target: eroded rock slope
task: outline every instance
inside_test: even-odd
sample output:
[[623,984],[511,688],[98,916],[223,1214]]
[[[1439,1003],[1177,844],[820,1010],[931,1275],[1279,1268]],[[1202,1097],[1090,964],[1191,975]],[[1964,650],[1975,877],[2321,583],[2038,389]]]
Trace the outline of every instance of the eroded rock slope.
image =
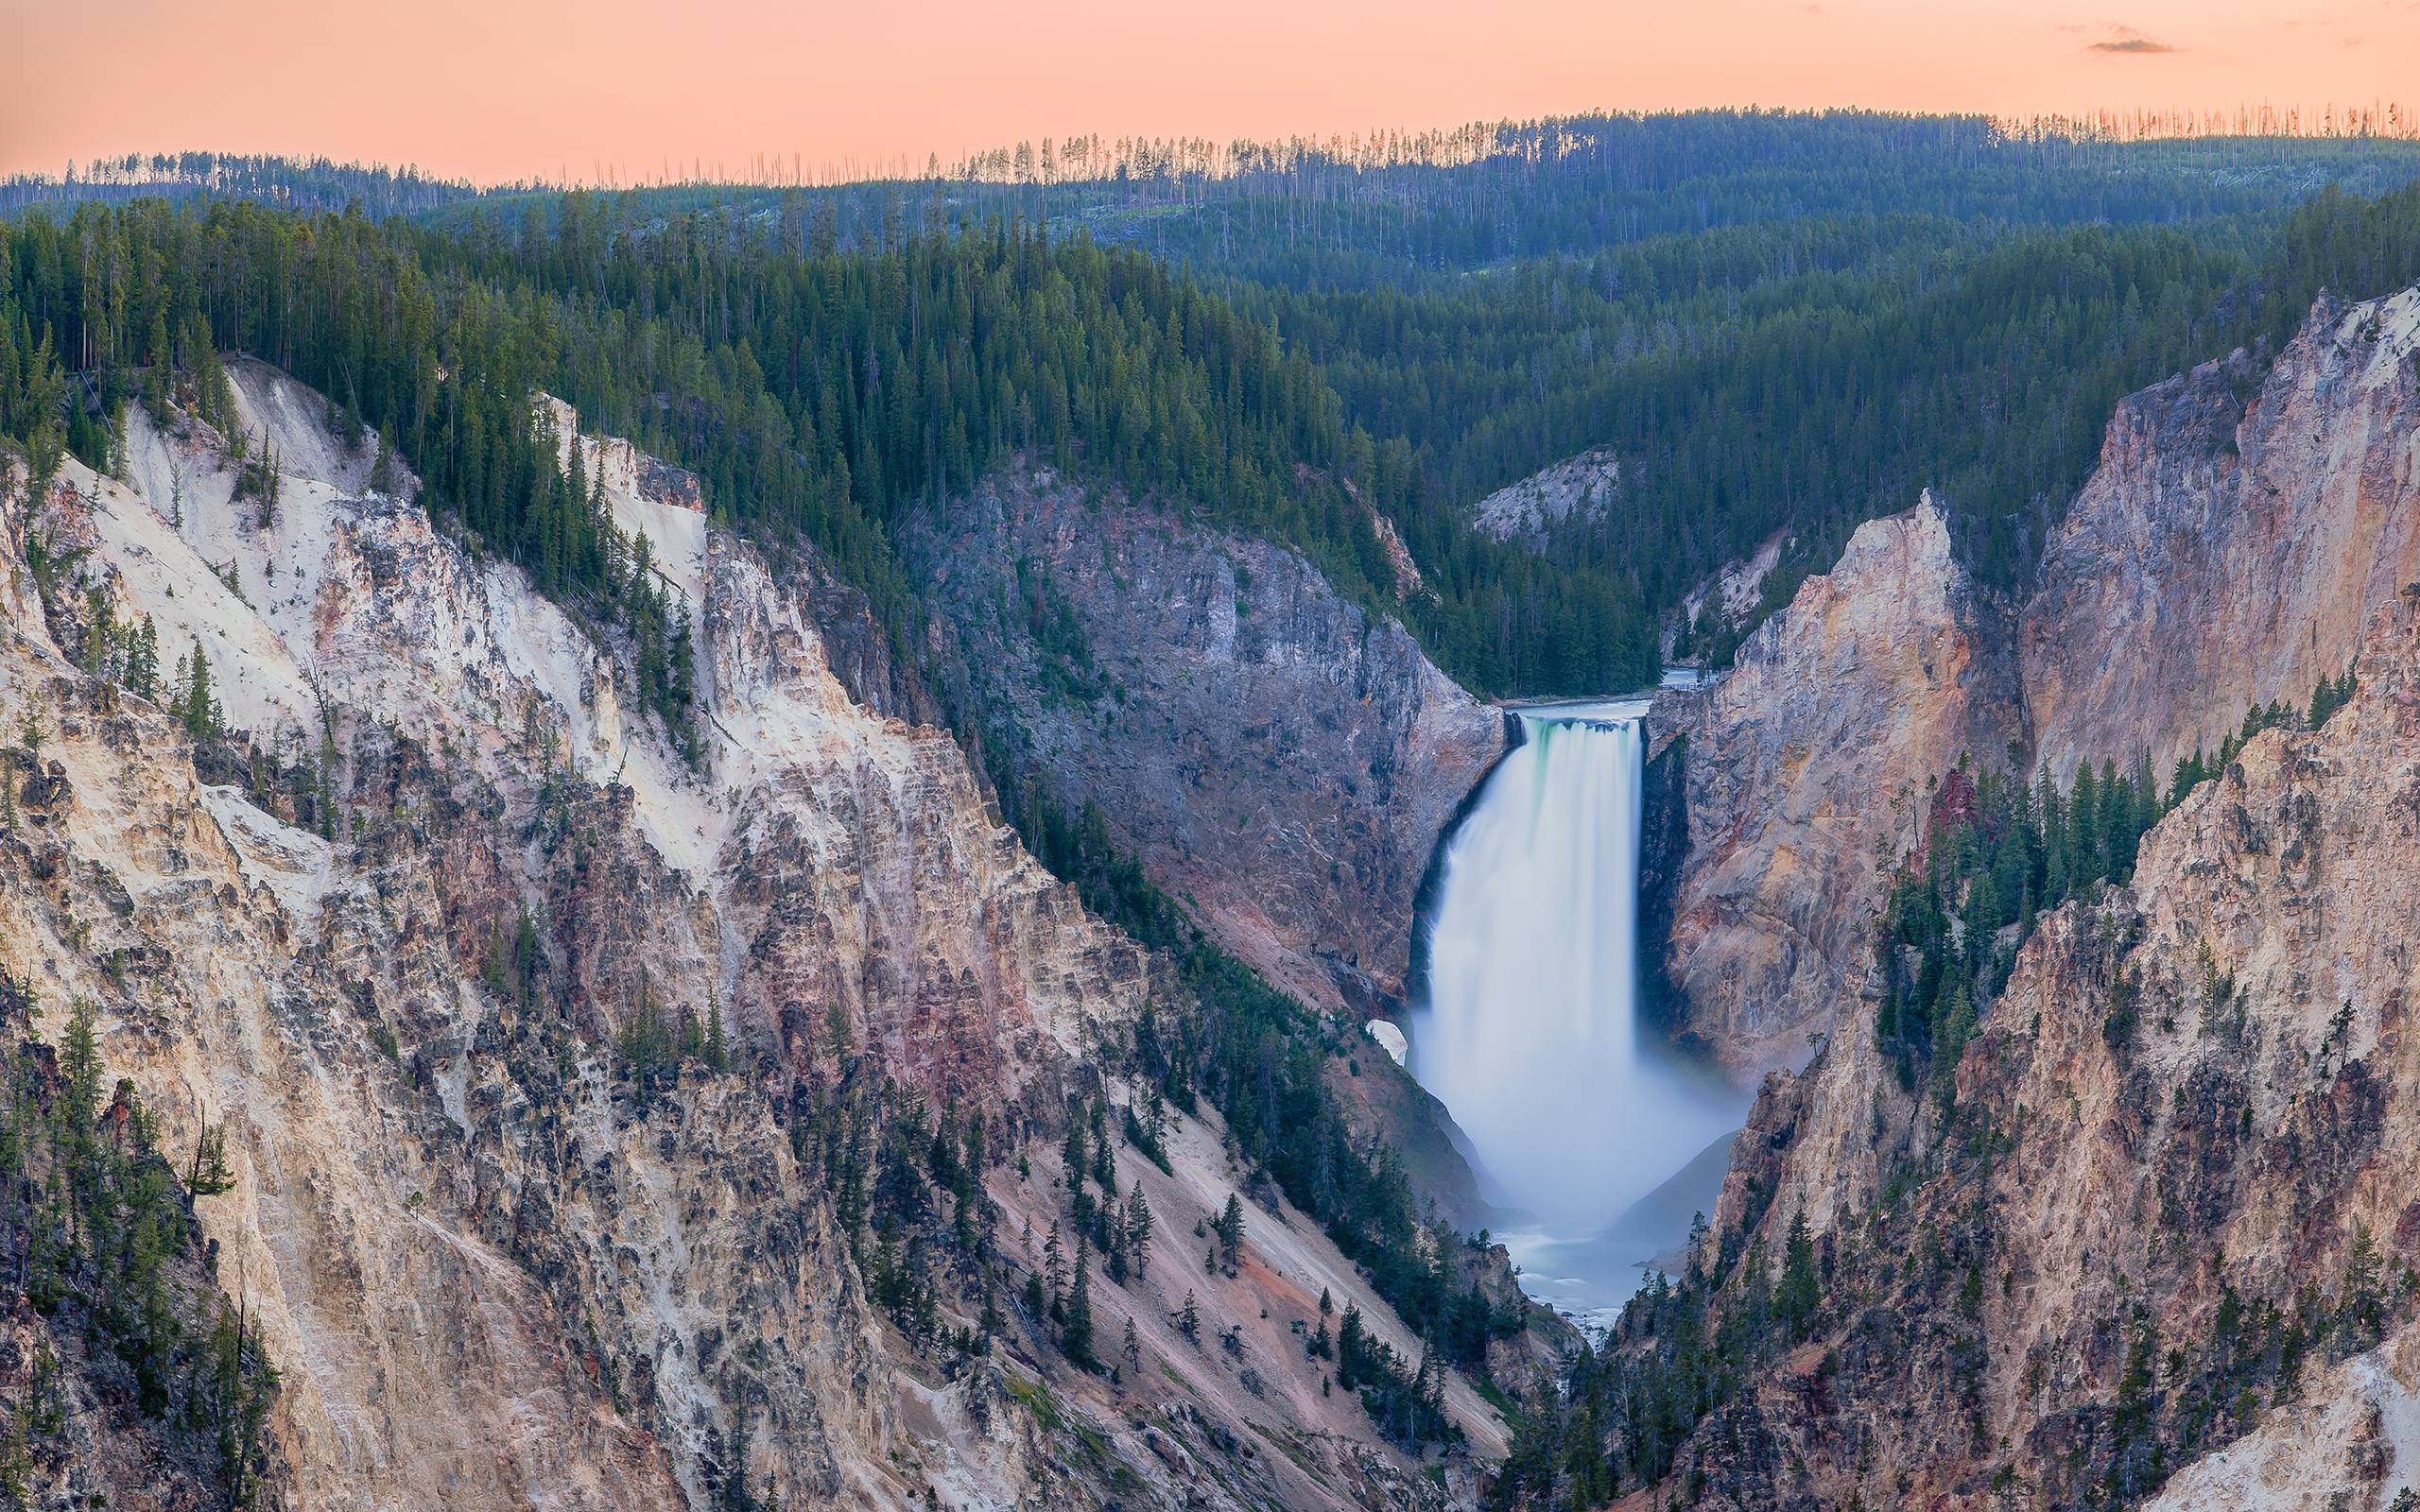
[[1505,747],[1503,720],[1436,669],[1403,627],[1344,600],[1294,551],[1184,524],[1158,510],[1092,499],[1084,488],[1042,471],[998,476],[928,524],[921,550],[948,645],[941,661],[977,723],[1018,747],[1071,816],[1097,807],[1114,838],[1230,951],[1309,1004],[1382,1011],[1405,991],[1415,896],[1443,831]]
[[1671,889],[1670,974],[1685,1000],[1685,1026],[1739,1071],[1805,1061],[1809,1030],[1820,1030],[1858,976],[1864,934],[1885,886],[1882,864],[1913,843],[1928,784],[1970,753],[1999,751],[2015,721],[2014,685],[1987,613],[1954,558],[1946,521],[1928,495],[1910,512],[1860,526],[1831,574],[1807,579],[1787,610],[1768,620],[1739,650],[1735,670],[1705,690],[1666,696],[1654,718],[1684,740],[1687,851]]
[[[1350,1392],[1330,1393],[1292,1329],[1324,1290],[1410,1359],[1420,1349],[1306,1216],[1259,1202],[1238,1274],[1186,1277],[1188,1235],[1233,1190],[1215,1114],[1171,1115],[1168,1174],[1121,1145],[1109,1161],[1117,1185],[1148,1187],[1166,1258],[1144,1276],[1092,1280],[1103,1349],[1133,1320],[1141,1366],[1119,1381],[1070,1369],[1006,1294],[1046,1260],[1028,1216],[1054,1211],[1055,1136],[1071,1094],[1127,1100],[1124,1052],[1141,1020],[1180,1021],[1164,965],[1086,912],[994,819],[950,737],[864,708],[834,674],[821,627],[844,620],[703,521],[684,475],[610,440],[577,440],[622,530],[648,536],[663,585],[695,618],[701,696],[695,765],[625,694],[613,639],[435,528],[408,480],[326,433],[324,402],[265,367],[234,366],[249,455],[269,441],[281,465],[268,502],[229,442],[188,416],[131,416],[123,479],[69,467],[46,498],[9,520],[0,715],[16,740],[10,826],[0,837],[0,958],[46,1003],[94,1004],[107,1070],[134,1083],[171,1152],[225,1130],[230,1186],[194,1201],[223,1289],[242,1301],[285,1380],[269,1427],[284,1503],[300,1507],[1007,1506],[1443,1504],[1472,1489],[1466,1460],[1430,1475],[1377,1438]],[[955,1191],[890,1174],[871,1201],[913,1197],[905,1225],[960,1223],[981,1261],[902,1277],[903,1228],[870,1240],[861,1182],[879,1133],[911,1107],[985,1130],[978,1179]],[[1443,1398],[1479,1456],[1503,1444],[1495,1413],[1457,1381]],[[146,696],[117,632],[148,620],[158,662]],[[197,650],[211,666],[213,697],[180,701]],[[1198,1292],[1199,1343],[1176,1327],[1184,1293]]]
[[1956,1070],[1954,1098],[1907,1089],[1875,1053],[1872,1005],[1846,1015],[1832,1047],[1804,1077],[1772,1084],[1743,1144],[1706,1254],[1779,1256],[1789,1220],[1804,1214],[1821,1248],[1824,1300],[1812,1341],[1700,1427],[1675,1475],[1703,1475],[1708,1506],[1995,1505],[2012,1494],[2048,1507],[2135,1501],[2165,1489],[2167,1506],[2387,1506],[2420,1480],[2411,1351],[2420,1291],[2420,1046],[2411,1018],[2420,912],[2407,880],[2420,861],[2420,603],[2382,610],[2359,663],[2360,693],[2319,730],[2262,734],[2221,777],[2197,790],[2147,837],[2132,885],[2047,915]]
[[2100,466],[2048,544],[2020,640],[2026,706],[2039,758],[2065,783],[2080,761],[2129,763],[2147,750],[2159,773],[2197,748],[2214,751],[2253,705],[2307,703],[2315,686],[2350,666],[2368,613],[2420,574],[2420,289],[2354,304],[2325,296],[2267,369],[2240,352],[2126,400],[2110,424]]

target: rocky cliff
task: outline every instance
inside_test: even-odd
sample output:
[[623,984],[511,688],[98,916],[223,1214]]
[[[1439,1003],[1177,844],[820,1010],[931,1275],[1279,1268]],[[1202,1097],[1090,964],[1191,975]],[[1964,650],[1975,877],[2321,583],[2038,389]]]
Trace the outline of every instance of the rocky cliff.
[[2359,662],[2360,694],[2317,730],[2265,733],[2150,833],[2132,884],[2047,916],[1956,1069],[1953,1097],[1909,1092],[1874,1054],[1871,1008],[1855,1010],[1806,1076],[1772,1085],[1746,1137],[1705,1259],[1737,1267],[1718,1311],[1753,1307],[1749,1273],[1780,1257],[1789,1222],[1803,1213],[1818,1241],[1823,1298],[1807,1342],[1766,1369],[1698,1430],[1674,1474],[1703,1483],[1701,1505],[1753,1506],[2091,1504],[2166,1494],[2162,1505],[2386,1508],[2420,1481],[2411,1341],[2420,1311],[2420,1044],[2409,1017],[2420,909],[2405,881],[2420,859],[2420,602],[2381,610]]
[[2020,639],[2025,704],[2040,758],[2064,783],[2080,761],[2129,763],[2147,750],[2159,773],[2197,748],[2214,750],[2255,704],[2305,705],[2316,685],[2349,666],[2367,613],[2420,573],[2420,289],[2352,305],[2325,296],[2273,364],[2238,352],[2129,398],[2111,421],[2099,468],[2048,543]]
[[[1140,1367],[1117,1380],[1072,1369],[1009,1294],[1046,1260],[1028,1218],[1055,1213],[1053,1137],[1073,1093],[1123,1105],[1134,1026],[1184,1022],[1164,964],[1091,916],[996,823],[951,738],[865,708],[834,673],[810,576],[779,581],[749,547],[707,527],[675,471],[595,437],[574,442],[698,627],[700,742],[694,766],[632,703],[613,633],[535,593],[521,574],[459,543],[321,425],[326,403],[256,364],[234,367],[244,429],[280,459],[272,480],[193,417],[131,414],[122,479],[70,466],[49,495],[8,520],[0,715],[13,741],[0,852],[0,963],[43,1003],[92,1003],[107,1074],[131,1082],[171,1153],[224,1131],[226,1189],[191,1198],[222,1291],[239,1301],[284,1381],[268,1425],[274,1499],[293,1507],[659,1507],[670,1505],[1443,1505],[1473,1486],[1464,1459],[1422,1475],[1322,1373],[1291,1331],[1324,1290],[1409,1359],[1420,1349],[1312,1221],[1271,1197],[1253,1207],[1246,1264],[1188,1283],[1184,1234],[1215,1214],[1233,1182],[1215,1113],[1169,1115],[1166,1171],[1123,1144],[1106,1158],[1116,1185],[1148,1187],[1167,1258],[1148,1274],[1092,1278],[1100,1333],[1134,1322]],[[1457,1381],[1443,1400],[1481,1457],[1503,1443],[1494,1412]],[[938,1120],[971,1136],[972,1183],[907,1132]],[[1198,1291],[1199,1344],[1175,1326],[1185,1292]]]
[[2273,362],[2240,352],[2130,397],[2111,419],[2100,466],[2047,545],[2034,590],[2019,609],[2004,610],[1972,589],[1931,509],[1860,528],[1831,575],[1811,580],[1738,651],[1737,669],[1706,694],[1668,697],[1657,718],[1687,740],[1689,851],[1676,885],[1668,970],[1686,996],[1683,1022],[1738,1069],[1794,1064],[1862,972],[1881,870],[1910,846],[1928,784],[1965,758],[2044,768],[2064,787],[2083,761],[2129,768],[2146,754],[2164,782],[2179,757],[2215,750],[2256,705],[2300,707],[2350,665],[2365,617],[2420,573],[2420,289],[2352,305],[2325,296]]
[[1864,931],[1881,897],[1884,866],[1911,845],[1928,785],[1968,755],[1998,756],[2016,722],[2013,669],[1988,615],[1954,558],[1946,522],[1928,494],[1911,512],[1860,526],[1831,574],[1812,578],[1740,648],[1734,670],[1705,690],[1665,696],[1653,721],[1685,742],[1686,855],[1673,884],[1668,965],[1686,1005],[1685,1025],[1737,1071],[1799,1063],[1858,976]]
[[1052,799],[1071,815],[1096,806],[1116,842],[1230,951],[1309,1005],[1381,1011],[1405,991],[1415,895],[1442,832],[1505,747],[1503,720],[1439,672],[1402,627],[1340,597],[1304,558],[1286,548],[1193,526],[1154,509],[1093,498],[1086,488],[1038,470],[997,476],[925,525],[920,566],[942,617],[943,676],[979,726],[1020,748],[1018,765],[1047,774]]
[[[2325,298],[2273,364],[2239,353],[2132,398],[2113,420],[2100,468],[2052,541],[2014,637],[1967,597],[1945,548],[1895,574],[1851,574],[1858,545],[1752,642],[1731,681],[1659,707],[1688,761],[1688,840],[1671,958],[1692,1022],[1753,1047],[1759,1026],[1735,1007],[1743,975],[1761,1007],[1832,1031],[1810,1068],[1767,1078],[1692,1274],[1720,1350],[1754,1361],[1688,1437],[1652,1498],[1685,1486],[1697,1505],[1751,1507],[2155,1504],[2174,1508],[2395,1508],[2420,1494],[2420,1171],[2412,1170],[2411,942],[2420,933],[2405,876],[2420,840],[2420,603],[2412,507],[2420,448],[2420,290],[2352,306]],[[2300,705],[2351,666],[2359,692],[2315,730],[2295,719],[2256,737],[2146,835],[2129,879],[2012,929],[2025,942],[1970,1040],[1915,1075],[1876,1032],[1891,988],[1868,931],[1888,866],[1942,813],[1923,781],[2004,747],[2066,784],[2083,764],[2212,751],[2256,704]],[[1858,643],[1833,627],[1904,614],[1925,605],[1896,634],[1912,661],[1816,653]],[[1774,794],[1773,818],[1754,822],[1754,790]],[[1787,824],[1812,800],[1833,824]],[[1861,723],[1836,705],[1893,712]]]

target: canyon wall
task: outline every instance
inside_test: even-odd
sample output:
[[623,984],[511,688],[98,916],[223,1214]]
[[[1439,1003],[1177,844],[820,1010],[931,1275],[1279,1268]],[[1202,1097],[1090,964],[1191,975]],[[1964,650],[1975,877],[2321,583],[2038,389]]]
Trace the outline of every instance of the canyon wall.
[[2122,769],[2146,750],[2159,774],[2198,748],[2213,751],[2254,704],[2307,705],[2317,684],[2350,666],[2367,613],[2420,574],[2420,289],[2355,304],[2325,296],[2267,369],[2241,352],[2130,397],[2112,419],[2099,467],[2048,542],[2019,643],[2027,711],[2040,760],[2064,783],[2081,761],[2113,761]]
[[[406,475],[372,490],[372,458],[325,432],[326,403],[266,367],[233,365],[244,428],[280,459],[267,498],[225,440],[191,416],[130,414],[123,478],[69,466],[45,498],[9,520],[0,693],[11,817],[0,843],[0,964],[43,1004],[93,1003],[107,1073],[131,1081],[170,1153],[225,1129],[230,1185],[192,1200],[225,1295],[239,1299],[284,1379],[270,1419],[274,1503],[301,1507],[701,1507],[763,1494],[791,1506],[1448,1505],[1474,1494],[1470,1458],[1423,1466],[1379,1439],[1351,1392],[1329,1393],[1296,1333],[1324,1292],[1409,1359],[1421,1349],[1312,1220],[1271,1196],[1253,1204],[1246,1264],[1189,1279],[1186,1232],[1214,1217],[1235,1185],[1215,1113],[1169,1114],[1167,1170],[1121,1144],[1114,1178],[1149,1188],[1165,1258],[1147,1275],[1094,1276],[1093,1306],[1107,1339],[1132,1319],[1142,1368],[1121,1380],[1074,1369],[1006,1294],[1040,1268],[1067,1097],[1132,1098],[1124,1067],[1139,1022],[1182,1022],[1169,966],[1093,917],[998,824],[952,739],[865,707],[834,671],[823,636],[857,607],[818,612],[812,574],[778,580],[750,546],[708,527],[680,472],[557,418],[624,530],[648,536],[663,586],[694,616],[700,692],[693,759],[633,700],[615,642],[438,528]],[[839,1173],[871,1156],[874,1111],[918,1107],[985,1121],[990,1159],[955,1216],[985,1238],[983,1259],[928,1277],[930,1314],[903,1303]],[[196,708],[126,686],[103,619],[157,634],[159,684],[202,655],[215,696]],[[1459,1378],[1443,1394],[1478,1457],[1502,1452],[1501,1419]],[[1199,1341],[1176,1326],[1185,1295],[1198,1294]]]
[[1861,525],[1830,574],[1806,579],[1788,609],[1769,619],[1739,650],[1734,669],[1706,689],[1664,696],[1653,722],[1677,733],[1685,747],[1686,855],[1673,883],[1668,968],[1686,1005],[1685,1027],[1738,1072],[1799,1064],[1858,977],[1863,932],[1883,893],[1884,866],[1913,843],[1930,783],[1965,758],[1998,760],[2016,719],[2014,677],[1988,616],[1953,556],[1947,524],[1928,494],[1911,512]]
[[1344,599],[1295,551],[1187,524],[1157,509],[1100,497],[1043,469],[998,475],[923,524],[919,571],[939,611],[942,678],[977,726],[1017,747],[1016,766],[1046,773],[1053,800],[1072,816],[1097,807],[1113,838],[1230,952],[1305,1002],[1330,1010],[1388,1011],[1405,991],[1415,895],[1443,831],[1505,747],[1503,719],[1440,673],[1402,627]]
[[[1794,1224],[1811,1236],[1820,1301],[1804,1337],[1762,1360],[1694,1431],[1661,1488],[1718,1508],[2154,1504],[2164,1508],[2396,1508],[2420,1487],[2420,1192],[2411,1002],[2420,923],[2406,878],[2420,860],[2420,290],[2352,305],[2325,296],[2273,362],[2240,352],[2134,396],[2112,420],[2100,468],[2049,542],[2033,596],[2007,612],[1976,603],[1945,548],[1907,555],[1910,572],[1852,572],[1876,542],[1924,533],[1903,519],[1803,591],[1745,649],[1731,679],[1658,705],[1690,772],[1671,970],[1689,990],[1685,1022],[1743,1067],[1791,1059],[1757,1053],[1779,1024],[1827,1033],[1811,1066],[1768,1076],[1695,1263],[1712,1280],[1708,1325],[1764,1331]],[[1910,1077],[1876,1041],[1882,987],[1869,933],[1886,868],[1915,843],[1927,780],[1969,755],[2071,780],[2082,765],[2212,752],[2257,703],[2303,709],[2317,684],[2354,670],[2353,700],[2313,730],[2298,717],[2256,738],[2146,835],[2130,880],[2044,914],[1955,1065]],[[1865,653],[1853,627],[1918,610],[1891,637],[1905,660]]]
[[2132,885],[2047,915],[1956,1070],[1954,1100],[1905,1091],[1873,1046],[1872,1010],[1854,1009],[1815,1068],[1772,1085],[1741,1145],[1717,1226],[1777,1256],[1789,1222],[1803,1214],[1820,1243],[1825,1300],[1815,1338],[1701,1426],[1679,1475],[1704,1475],[1711,1506],[1992,1505],[2012,1487],[2049,1506],[2166,1493],[2165,1505],[2386,1508],[2420,1479],[2412,1339],[2420,1336],[2420,1042],[2411,1019],[2420,909],[2406,881],[2420,860],[2420,602],[2382,609],[2358,662],[2360,692],[2317,731],[2271,730],[2147,837]]
[[2047,545],[2034,592],[2020,607],[2003,607],[1970,584],[1932,507],[1860,528],[1831,575],[1812,579],[1739,650],[1736,669],[1704,693],[1667,696],[1657,720],[1685,739],[1689,850],[1673,891],[1675,920],[1666,965],[1686,997],[1683,1026],[1743,1071],[1798,1063],[1862,974],[1884,871],[1912,847],[1927,787],[1961,761],[2048,770],[2065,787],[2082,761],[2130,768],[2146,753],[2164,782],[2177,758],[2217,747],[2256,704],[2305,708],[2318,684],[2350,667],[2365,617],[2420,574],[2420,290],[2354,304],[2325,297],[2273,362],[2239,352],[2128,398],[2111,420],[2100,465]]

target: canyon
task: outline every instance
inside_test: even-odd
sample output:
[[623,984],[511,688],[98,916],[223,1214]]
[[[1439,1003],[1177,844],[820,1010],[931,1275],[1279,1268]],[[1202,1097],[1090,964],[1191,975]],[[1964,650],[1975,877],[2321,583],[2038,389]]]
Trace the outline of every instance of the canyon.
[[[259,1502],[292,1506],[1041,1505],[1448,1505],[1506,1441],[1500,1414],[1457,1374],[1433,1388],[1466,1448],[1423,1459],[1384,1440],[1305,1341],[1347,1308],[1409,1367],[1424,1349],[1315,1220],[1235,1164],[1216,1110],[1144,1108],[1133,1047],[1191,1014],[1167,961],[1105,924],[1022,849],[952,737],[855,698],[825,648],[882,639],[699,512],[694,479],[551,408],[551,421],[696,635],[700,717],[690,751],[635,703],[613,641],[420,509],[408,472],[331,429],[329,403],[269,367],[231,364],[241,430],[222,437],[191,412],[130,410],[118,476],[69,463],[7,521],[8,639],[0,656],[12,822],[0,839],[0,962],[53,1036],[65,1005],[90,1005],[99,1055],[170,1157],[224,1139],[225,1190],[187,1198],[213,1286],[280,1373],[259,1448]],[[1060,1134],[1084,1101],[1165,1121],[1157,1156],[1101,1142],[1110,1186],[1147,1194],[1160,1245],[1148,1270],[1090,1278],[1098,1332],[1136,1341],[1122,1379],[1074,1368],[999,1288],[1056,1264]],[[974,1132],[975,1184],[883,1190],[957,1219],[989,1261],[916,1250],[928,1274],[902,1279],[895,1230],[869,1239],[857,1176],[905,1118]],[[30,1469],[45,1494],[132,1506],[205,1504],[218,1490],[172,1476],[141,1445],[47,1458]],[[94,670],[114,627],[149,624],[162,690],[148,697]],[[1242,1190],[1249,1232],[1230,1264],[1200,1271],[1191,1243]],[[201,708],[168,709],[169,667],[210,667]],[[47,1390],[25,1344],[0,1385],[20,1405]],[[1429,688],[1416,652],[1385,642],[1414,698]],[[1519,1311],[1508,1274],[1474,1250],[1474,1274]],[[112,1376],[96,1356],[70,1385],[105,1398]],[[1483,746],[1489,715],[1467,709],[1446,729]],[[54,1332],[39,1350],[75,1364],[80,1341]],[[890,677],[856,654],[851,682]]]
[[[1338,590],[1308,556],[1023,457],[922,508],[905,539],[927,614],[897,644],[858,590],[713,523],[700,480],[547,401],[540,413],[695,644],[694,720],[670,728],[646,701],[619,632],[422,507],[409,470],[344,436],[330,400],[261,362],[233,361],[233,434],[182,406],[129,405],[118,466],[66,461],[38,498],[9,479],[0,678],[0,1022],[23,1069],[11,1108],[53,1118],[88,1018],[109,1091],[99,1115],[175,1178],[221,1141],[227,1174],[177,1197],[170,1294],[196,1335],[232,1315],[279,1378],[242,1459],[261,1505],[1473,1507],[1579,1336],[1524,1299],[1473,1178],[1438,1106],[1363,1027],[1424,1003],[1423,911],[1457,828],[1518,736],[1383,610]],[[2409,1019],[2420,796],[2420,290],[2354,303],[2326,296],[2282,348],[2213,361],[2126,400],[2022,595],[1985,587],[1961,559],[1955,498],[1863,524],[1706,685],[1661,690],[1610,741],[1635,768],[1641,1021],[1760,1088],[1707,1228],[1680,1263],[1708,1328],[1770,1315],[1773,1272],[1802,1246],[1821,1287],[1789,1349],[1729,1383],[1630,1504],[1741,1507],[2087,1505],[2393,1508],[2420,1480],[2420,1069]],[[1882,1044],[1892,975],[1876,919],[1974,773],[2170,769],[2351,669],[2349,702],[2254,734],[2148,830],[2129,876],[2026,919],[2010,973],[1946,1062],[1919,1079]],[[1417,1194],[1419,1263],[1493,1319],[1482,1385],[1394,1311],[1375,1256],[1257,1172],[1212,1101],[1167,1102],[1167,1053],[1213,1035],[1196,975],[1229,961],[1293,1000],[1304,1039],[1253,1046],[1266,1086],[1298,1050],[1342,1114],[1338,1148]],[[25,1471],[52,1502],[213,1505],[207,1443],[130,1412],[128,1373],[21,1288],[0,1329],[0,1399],[64,1425]],[[1199,938],[1138,940],[1033,854],[1009,816],[1047,817],[1122,861]],[[1067,1357],[1062,1223],[1092,1186],[1149,1206],[1150,1263],[1077,1260],[1103,1368]],[[1340,1313],[1398,1359],[1451,1435],[1392,1433],[1322,1351]],[[1480,511],[1491,534],[1532,536],[1618,500],[1619,464],[1595,452]],[[1400,592],[1423,591],[1400,540],[1376,517]],[[151,677],[122,669],[133,625],[157,637]],[[1600,1343],[1609,1360],[1662,1347],[1625,1325]]]

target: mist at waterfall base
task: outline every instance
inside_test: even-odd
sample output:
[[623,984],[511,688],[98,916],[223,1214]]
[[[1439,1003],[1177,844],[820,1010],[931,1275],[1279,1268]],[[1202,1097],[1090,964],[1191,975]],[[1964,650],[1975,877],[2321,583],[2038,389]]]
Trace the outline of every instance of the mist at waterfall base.
[[1685,1237],[1693,1212],[1713,1210],[1730,1134],[1744,1116],[1746,1094],[1680,1058],[1638,1020],[1637,928],[1645,699],[1533,707],[1521,713],[1526,741],[1501,762],[1449,843],[1429,925],[1427,998],[1412,1022],[1410,1070],[1454,1116],[1487,1195],[1506,1211],[1495,1236],[1511,1248],[1532,1296],[1584,1317],[1615,1310]]

